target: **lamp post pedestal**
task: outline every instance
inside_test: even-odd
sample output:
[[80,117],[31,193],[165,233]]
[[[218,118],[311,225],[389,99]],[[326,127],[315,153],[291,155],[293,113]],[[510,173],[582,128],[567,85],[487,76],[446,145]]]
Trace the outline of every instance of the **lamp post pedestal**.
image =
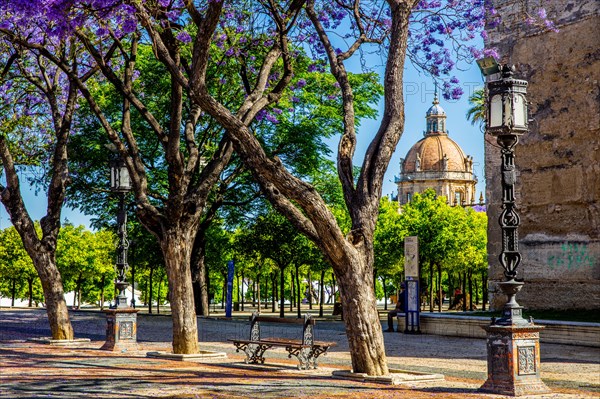
[[106,341],[100,349],[104,350],[124,352],[138,349],[137,342],[137,313],[139,310],[131,308],[119,308],[115,309],[109,309],[104,311],[106,315],[107,319]]
[[522,308],[516,301],[515,297],[525,283],[512,279],[498,284],[500,288],[508,298],[500,319],[493,318],[490,326],[483,327],[487,334],[487,342],[488,378],[479,391],[490,393],[515,396],[549,393],[550,389],[543,383],[540,377],[540,358],[539,333],[545,327],[534,324],[533,319],[527,320],[522,317]]
[[487,343],[488,377],[485,383],[481,386],[480,391],[488,393],[515,396],[550,393],[549,389],[540,378],[540,360],[539,333],[544,327],[530,323],[530,326],[520,325],[492,325],[484,327],[487,333]]

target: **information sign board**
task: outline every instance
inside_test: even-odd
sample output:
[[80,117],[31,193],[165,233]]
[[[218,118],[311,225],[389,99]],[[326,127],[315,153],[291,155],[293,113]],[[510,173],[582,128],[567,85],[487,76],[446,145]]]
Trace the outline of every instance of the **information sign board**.
[[419,276],[419,264],[418,241],[418,236],[411,236],[405,237],[404,244],[405,266],[405,276],[408,281],[414,279],[418,280]]

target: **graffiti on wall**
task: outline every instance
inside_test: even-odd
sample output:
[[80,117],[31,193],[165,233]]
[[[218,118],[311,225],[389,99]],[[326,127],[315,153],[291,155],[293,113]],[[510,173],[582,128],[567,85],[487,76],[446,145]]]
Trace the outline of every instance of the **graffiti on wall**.
[[595,263],[595,258],[588,248],[588,244],[583,243],[563,242],[560,247],[560,251],[554,253],[548,256],[548,266],[553,269],[556,268],[577,269],[593,267]]

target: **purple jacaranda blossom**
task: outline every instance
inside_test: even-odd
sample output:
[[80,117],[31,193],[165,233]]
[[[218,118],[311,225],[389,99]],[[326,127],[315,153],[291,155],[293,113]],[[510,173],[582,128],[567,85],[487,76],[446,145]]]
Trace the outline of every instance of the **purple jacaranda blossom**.
[[192,41],[192,39],[188,32],[184,31],[180,31],[176,36],[177,40],[178,40],[184,43],[188,43]]
[[547,13],[545,9],[546,8],[539,8],[537,11],[537,15],[540,19],[544,20],[547,19]]
[[270,122],[274,124],[278,124],[279,122],[279,121],[275,116],[270,113],[266,113],[265,119]]

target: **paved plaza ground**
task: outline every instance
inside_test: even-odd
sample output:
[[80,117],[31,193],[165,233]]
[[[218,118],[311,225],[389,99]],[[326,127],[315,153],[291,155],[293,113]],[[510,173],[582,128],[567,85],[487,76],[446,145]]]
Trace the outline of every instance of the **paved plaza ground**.
[[[199,339],[202,350],[226,352],[227,358],[210,360],[202,363],[148,358],[145,354],[150,351],[170,351],[171,321],[169,316],[140,314],[138,318],[138,350],[123,353],[98,350],[104,342],[106,323],[104,314],[97,311],[73,311],[71,315],[76,337],[92,340],[74,347],[64,348],[30,342],[26,339],[49,336],[45,310],[26,310],[0,309],[0,398],[96,398],[202,398],[221,399],[257,398],[266,399],[279,398],[354,399],[437,398],[444,399],[475,398],[496,399],[504,396],[484,394],[477,391],[486,378],[486,353],[484,340],[426,335],[407,335],[400,333],[384,334],[389,366],[396,369],[443,374],[445,381],[413,383],[391,386],[332,378],[332,371],[350,369],[350,359],[343,323],[338,320],[318,320],[316,327],[316,339],[339,343],[326,357],[321,357],[318,370],[299,371],[283,350],[268,351],[265,365],[245,365],[243,358],[226,339],[246,337],[248,333],[247,315],[227,320],[220,318],[199,318]],[[600,397],[600,348],[541,343],[542,379],[554,392],[534,398],[586,399]]]

